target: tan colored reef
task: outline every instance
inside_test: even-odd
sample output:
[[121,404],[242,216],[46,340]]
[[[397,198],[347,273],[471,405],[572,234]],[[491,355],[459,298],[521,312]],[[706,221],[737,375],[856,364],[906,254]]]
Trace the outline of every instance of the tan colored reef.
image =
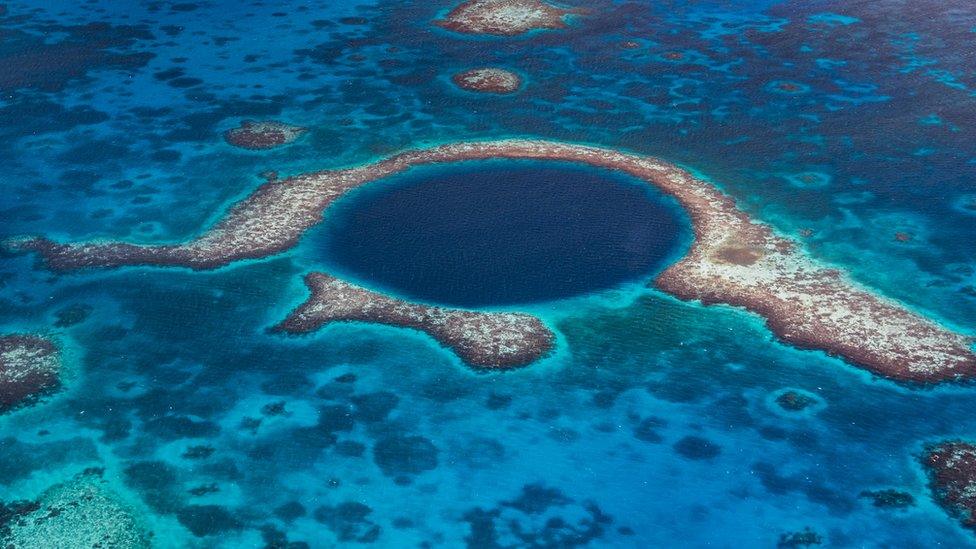
[[452,76],[452,81],[460,88],[470,91],[486,93],[505,94],[513,93],[518,90],[522,83],[521,77],[513,72],[497,68],[478,68],[458,73]]
[[34,402],[44,394],[55,390],[60,386],[61,360],[57,347],[48,339],[34,335],[13,334],[0,336],[0,413]]
[[959,518],[965,527],[976,530],[976,445],[961,441],[948,441],[927,446],[921,459],[929,477],[931,490],[936,501],[950,514]]
[[293,333],[307,333],[332,322],[351,321],[364,321],[411,328],[425,332],[473,366],[488,368],[508,368],[529,364],[549,352],[553,348],[554,335],[538,318],[522,313],[489,313],[416,304],[392,298],[343,281],[323,273],[311,273],[304,279],[311,292],[309,299],[290,314],[275,330]]
[[217,224],[196,239],[180,244],[146,246],[120,242],[61,244],[37,237],[9,243],[13,249],[38,251],[52,270],[131,265],[183,266],[195,269],[214,269],[242,259],[266,257],[294,246],[305,230],[319,222],[326,207],[352,188],[424,164],[498,158],[570,161],[620,171],[647,182],[675,198],[689,214],[696,238],[687,255],[659,275],[653,285],[682,299],[743,307],[762,316],[776,335],[788,343],[805,348],[820,349],[882,376],[902,381],[935,382],[976,376],[976,361],[970,336],[956,333],[890,299],[882,297],[804,254],[794,242],[773,232],[769,226],[751,220],[731,199],[709,183],[674,165],[658,159],[589,146],[537,140],[504,140],[483,142],[464,142],[405,152],[377,162],[341,170],[330,170],[269,181],[234,207]]
[[567,26],[565,19],[569,14],[582,14],[584,10],[560,8],[539,0],[468,0],[455,7],[443,19],[433,22],[438,26],[456,32],[468,34],[483,34],[503,36],[516,36],[533,30],[550,29],[561,29]]
[[225,140],[230,144],[242,148],[252,150],[261,150],[273,148],[288,144],[294,141],[308,130],[305,128],[276,121],[261,121],[243,120],[239,127],[228,130],[224,133]]

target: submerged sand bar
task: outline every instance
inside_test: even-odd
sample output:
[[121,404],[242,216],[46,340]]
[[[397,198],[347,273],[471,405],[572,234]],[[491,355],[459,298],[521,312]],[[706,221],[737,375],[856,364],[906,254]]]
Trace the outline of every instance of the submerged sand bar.
[[377,162],[347,169],[317,172],[265,183],[249,197],[232,207],[222,220],[196,239],[181,244],[146,246],[120,242],[60,244],[39,237],[10,243],[11,248],[38,251],[53,270],[132,265],[182,266],[197,269],[212,269],[243,259],[265,257],[293,247],[305,230],[319,222],[326,207],[354,187],[421,165],[497,158],[569,161],[623,172],[641,179],[677,199],[691,218],[696,239],[687,255],[658,276],[653,285],[682,299],[743,307],[764,317],[772,331],[784,341],[803,348],[820,349],[879,374],[896,380],[932,382],[976,376],[976,357],[972,350],[972,338],[955,332],[857,284],[836,269],[822,265],[802,252],[794,242],[774,233],[769,226],[753,221],[714,185],[662,160],[597,147],[537,140],[504,140],[483,142],[464,142],[405,152]]

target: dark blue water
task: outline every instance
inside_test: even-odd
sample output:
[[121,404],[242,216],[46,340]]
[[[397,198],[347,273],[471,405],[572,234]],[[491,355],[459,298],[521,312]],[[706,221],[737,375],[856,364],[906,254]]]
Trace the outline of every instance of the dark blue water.
[[320,242],[328,264],[373,286],[423,300],[467,307],[544,301],[610,288],[623,282],[649,277],[673,258],[689,228],[676,204],[643,182],[609,171],[548,162],[502,162],[492,161],[420,169],[365,188],[332,207]]

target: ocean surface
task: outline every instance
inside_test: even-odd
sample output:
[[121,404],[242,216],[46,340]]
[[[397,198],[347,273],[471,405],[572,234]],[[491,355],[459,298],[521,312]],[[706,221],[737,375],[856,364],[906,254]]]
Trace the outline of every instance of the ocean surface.
[[[918,458],[924,444],[946,438],[976,438],[976,386],[905,387],[822,354],[779,343],[759,317],[728,307],[683,302],[645,285],[688,245],[688,222],[674,204],[620,176],[551,164],[485,163],[438,169],[417,169],[351,195],[335,205],[337,216],[310,231],[293,250],[216,270],[132,268],[52,274],[27,255],[0,256],[0,332],[40,333],[59,341],[65,355],[64,389],[36,406],[0,416],[0,501],[25,500],[94,466],[162,547],[803,547],[789,536],[809,528],[823,547],[976,547],[976,538],[934,502]],[[976,326],[976,5],[956,0],[590,1],[568,28],[509,38],[465,37],[431,25],[455,4],[442,1],[11,1],[0,6],[0,238],[37,233],[58,239],[180,242],[210,225],[274,171],[284,175],[362,164],[404,149],[454,141],[520,136],[580,142],[665,158],[709,179],[751,215],[796,239],[814,257],[956,330],[972,334]],[[433,302],[493,308],[504,302],[538,315],[557,332],[557,350],[543,361],[512,372],[477,373],[423,333],[351,322],[295,338],[267,332],[308,296],[301,275],[322,268],[349,272],[355,281]],[[221,134],[246,119],[284,121],[310,130],[290,146],[247,152],[227,144]],[[449,78],[467,68],[502,66],[524,76],[521,91],[505,96],[458,91]],[[511,237],[522,226],[603,245],[573,262],[573,239],[536,243],[549,254],[519,276],[508,252],[533,244]],[[497,244],[484,252],[511,269],[486,279],[449,255],[470,253],[466,245],[491,246],[482,231],[501,226]],[[913,495],[913,506],[878,508],[863,492],[892,488]],[[808,394],[817,404],[799,413],[783,411],[775,399],[788,389]],[[424,217],[469,232],[456,240],[423,224]],[[367,227],[355,221],[371,214],[389,224]],[[391,224],[417,226],[422,242]],[[429,277],[435,258],[455,262]],[[488,186],[511,177],[512,185],[500,190]]]

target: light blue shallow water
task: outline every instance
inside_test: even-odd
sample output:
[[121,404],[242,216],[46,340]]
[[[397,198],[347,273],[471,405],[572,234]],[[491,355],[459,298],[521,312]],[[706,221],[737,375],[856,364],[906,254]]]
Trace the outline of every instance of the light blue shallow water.
[[[834,547],[974,546],[974,537],[933,502],[917,460],[924,443],[949,437],[976,437],[973,387],[912,388],[873,378],[835,358],[778,344],[757,318],[733,309],[684,303],[638,284],[531,307],[559,332],[559,350],[540,364],[509,373],[477,374],[421,333],[361,324],[334,326],[300,339],[265,332],[307,296],[299,276],[322,265],[312,237],[288,253],[207,273],[139,268],[53,276],[25,256],[0,257],[0,330],[47,333],[63,343],[70,368],[65,390],[40,405],[0,417],[0,501],[27,499],[89,467],[99,467],[161,546],[282,547],[286,541],[314,546],[543,547],[776,546],[783,535],[809,527]],[[0,161],[0,235],[175,241],[195,234],[262,182],[261,171],[289,174],[366,162],[406,147],[463,139],[530,136],[618,147],[675,161],[718,184],[753,215],[802,240],[812,255],[842,266],[860,281],[971,334],[976,323],[976,223],[965,202],[975,193],[971,49],[976,13],[967,3],[923,2],[612,2],[600,0],[566,30],[510,39],[468,39],[430,29],[429,21],[451,4],[426,2],[330,3],[93,3],[10,2],[0,14]],[[281,120],[311,129],[292,146],[250,153],[225,145],[220,133],[248,118]],[[450,74],[484,64],[507,67],[527,76],[523,90],[513,96],[480,96],[452,89]],[[789,387],[814,394],[822,406],[802,414],[786,414],[773,401]],[[902,510],[876,508],[860,492],[885,488],[910,492],[916,505]],[[56,326],[58,312],[77,303],[91,306],[91,315],[71,327]]]

